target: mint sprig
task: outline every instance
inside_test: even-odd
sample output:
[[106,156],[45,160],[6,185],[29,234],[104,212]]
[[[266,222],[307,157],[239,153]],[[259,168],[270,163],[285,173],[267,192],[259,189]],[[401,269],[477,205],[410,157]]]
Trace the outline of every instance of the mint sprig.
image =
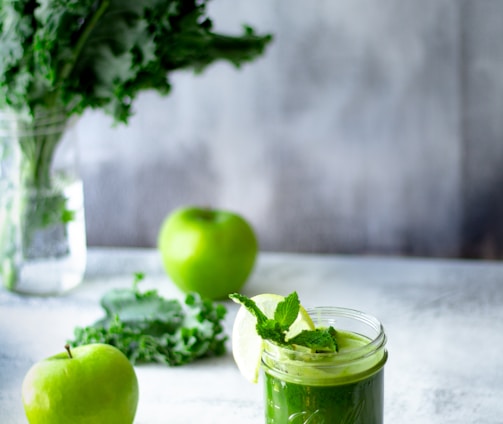
[[229,294],[231,300],[244,306],[256,318],[257,322],[256,326],[257,334],[263,339],[271,341],[281,346],[295,348],[295,346],[301,346],[306,347],[317,353],[328,352],[338,352],[338,347],[336,337],[338,332],[331,326],[327,328],[317,328],[313,330],[304,330],[293,337],[287,340],[286,336],[291,326],[295,321],[299,313],[300,305],[298,294],[294,291],[277,304],[274,314],[274,318],[268,318],[252,299],[238,293]]

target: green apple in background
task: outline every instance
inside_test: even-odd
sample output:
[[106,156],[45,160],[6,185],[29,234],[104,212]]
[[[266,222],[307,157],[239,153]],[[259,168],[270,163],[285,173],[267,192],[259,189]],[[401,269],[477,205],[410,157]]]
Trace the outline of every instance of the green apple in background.
[[250,224],[240,215],[230,211],[197,207],[184,207],[176,210],[166,217],[159,232],[158,245],[165,270],[175,284],[184,292],[196,291],[203,297],[214,299],[221,299],[233,292],[238,292],[246,282],[253,268],[256,259],[258,248],[257,238]]
[[26,375],[22,387],[22,398],[27,419],[30,424],[132,424],[136,413],[139,394],[138,382],[133,366],[124,354],[114,347],[106,344],[88,344],[71,349],[66,345],[67,352],[60,353],[34,364]]

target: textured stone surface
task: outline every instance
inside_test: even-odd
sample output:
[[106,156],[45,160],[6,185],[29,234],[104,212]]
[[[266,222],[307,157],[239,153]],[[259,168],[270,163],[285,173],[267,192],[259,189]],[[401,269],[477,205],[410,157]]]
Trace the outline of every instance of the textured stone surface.
[[[265,253],[260,256],[256,269],[244,291],[249,296],[265,292],[273,292],[285,295],[296,289],[304,306],[339,306],[362,310],[378,317],[384,325],[388,339],[389,358],[385,372],[385,423],[430,424],[457,424],[461,423],[498,424],[502,423],[503,372],[501,366],[501,347],[503,343],[503,289],[503,265],[495,262],[474,262],[462,261]],[[163,273],[158,253],[153,250],[94,250],[90,252],[87,278],[81,286],[66,296],[46,299],[24,298],[0,290],[0,423],[5,424],[25,424],[20,395],[21,381],[32,363],[62,350],[65,341],[72,337],[73,327],[92,323],[103,315],[97,300],[111,287],[129,287],[133,273],[140,270],[146,273],[143,289],[155,288],[168,298],[182,296]],[[153,365],[136,367],[140,385],[140,401],[136,424],[166,424],[183,424],[201,422],[212,424],[232,422],[247,424],[263,423],[262,383],[251,385],[240,375],[229,351],[225,356],[175,368]],[[229,335],[238,306],[227,300],[228,314],[225,321],[225,330]]]
[[185,72],[173,76],[173,94],[161,99],[154,93],[144,93],[135,104],[136,114],[128,127],[111,128],[111,121],[97,112],[87,113],[78,125],[88,222],[88,240],[91,245],[154,246],[162,218],[174,208],[187,203],[229,208],[243,213],[257,229],[263,250],[318,252],[369,252],[443,256],[466,254],[496,256],[500,244],[498,191],[503,153],[500,140],[503,134],[499,88],[501,37],[498,20],[503,3],[491,1],[418,0],[318,0],[315,5],[307,0],[215,0],[209,9],[217,30],[238,33],[241,23],[249,23],[262,32],[272,32],[276,38],[264,57],[238,71],[227,64],[216,64],[199,77]]

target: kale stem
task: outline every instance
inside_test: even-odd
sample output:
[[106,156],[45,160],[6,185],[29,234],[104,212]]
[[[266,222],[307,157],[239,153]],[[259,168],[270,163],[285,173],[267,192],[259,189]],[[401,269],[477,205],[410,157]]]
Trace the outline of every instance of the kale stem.
[[[65,116],[61,117],[60,113],[65,113],[58,110],[49,110],[47,115],[40,116],[35,113],[32,123],[27,125],[24,130],[21,140],[23,151],[27,161],[24,180],[28,187],[32,187],[36,189],[43,188],[49,188],[51,183],[51,168],[55,151],[64,133],[66,120]],[[44,123],[42,127],[39,126],[41,119],[51,119],[56,121]]]
[[110,0],[104,0],[93,14],[90,19],[87,23],[75,46],[71,59],[66,63],[61,72],[60,77],[60,81],[64,81],[70,75],[74,68],[77,61],[87,41],[96,25],[108,8],[110,4]]
[[53,144],[48,140],[48,136],[42,135],[34,135],[36,145],[39,147],[35,160],[33,172],[33,185],[37,188],[48,187],[50,183],[50,170],[54,148]]

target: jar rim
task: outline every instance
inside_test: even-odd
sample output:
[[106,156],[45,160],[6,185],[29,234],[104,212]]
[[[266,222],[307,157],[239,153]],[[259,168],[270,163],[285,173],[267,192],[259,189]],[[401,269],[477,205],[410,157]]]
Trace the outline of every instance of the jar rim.
[[324,306],[315,307],[306,308],[307,313],[310,315],[314,322],[316,328],[316,323],[314,314],[327,313],[340,317],[357,319],[371,328],[376,332],[376,337],[363,336],[370,341],[359,347],[348,349],[343,352],[307,352],[303,349],[299,350],[292,349],[291,347],[283,347],[274,342],[268,340],[264,340],[264,352],[268,353],[285,354],[289,355],[294,360],[301,360],[309,355],[309,362],[325,361],[330,358],[337,357],[339,363],[346,361],[348,357],[363,359],[374,354],[380,349],[384,349],[387,341],[387,337],[382,323],[374,316],[364,312],[354,309],[342,307]]
[[[377,318],[369,314],[357,310],[338,307],[317,307],[306,309],[309,314],[320,314],[314,317],[315,322],[323,320],[317,327],[329,327],[336,317],[342,318],[345,322],[333,325],[336,331],[344,334],[346,346],[341,350],[334,352],[313,352],[306,348],[293,349],[287,346],[282,346],[267,340],[263,341],[262,365],[265,372],[284,380],[302,384],[323,385],[342,382],[358,381],[367,376],[372,375],[382,369],[387,361],[386,336],[383,326]],[[364,343],[357,347],[351,347],[352,342]],[[369,336],[369,328],[373,335]],[[366,330],[365,335],[362,327]]]
[[0,126],[0,136],[11,136],[13,131],[20,137],[30,137],[40,135],[45,135],[61,133],[66,129],[69,120],[68,116],[63,108],[55,108],[41,111],[35,116],[25,113],[12,110],[0,110],[0,124],[5,124]]

